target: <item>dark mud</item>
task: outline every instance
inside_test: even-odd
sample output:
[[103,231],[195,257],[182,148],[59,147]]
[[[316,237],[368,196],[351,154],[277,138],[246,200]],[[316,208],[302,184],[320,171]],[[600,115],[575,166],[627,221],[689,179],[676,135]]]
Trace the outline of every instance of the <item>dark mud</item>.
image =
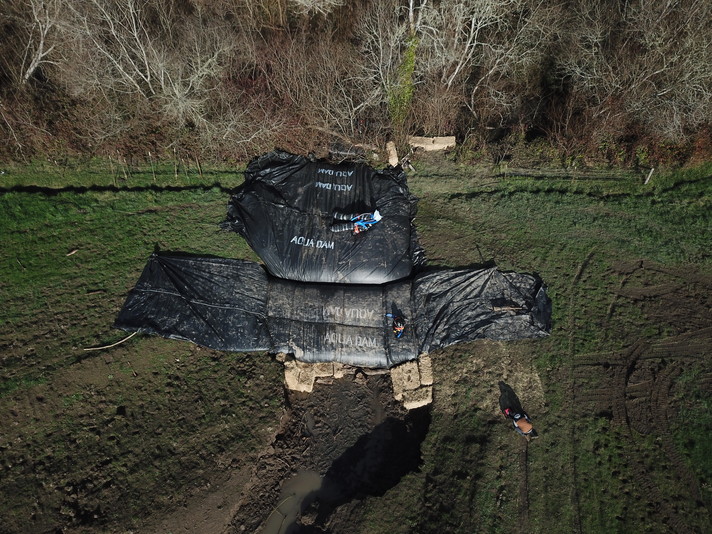
[[286,392],[287,407],[272,445],[260,457],[255,467],[251,483],[246,487],[229,528],[229,532],[266,532],[275,528],[264,529],[266,523],[275,524],[274,517],[285,515],[278,501],[291,498],[282,491],[286,483],[305,478],[305,473],[316,473],[322,479],[319,488],[304,495],[296,495],[300,490],[294,490],[294,499],[301,501],[297,521],[291,525],[283,524],[274,532],[348,532],[347,528],[332,517],[339,508],[355,500],[382,495],[397,484],[405,474],[417,470],[421,463],[420,446],[428,431],[430,416],[428,407],[408,412],[394,399],[389,375],[367,376],[359,372],[354,376],[337,380],[330,384],[318,384],[311,394]]

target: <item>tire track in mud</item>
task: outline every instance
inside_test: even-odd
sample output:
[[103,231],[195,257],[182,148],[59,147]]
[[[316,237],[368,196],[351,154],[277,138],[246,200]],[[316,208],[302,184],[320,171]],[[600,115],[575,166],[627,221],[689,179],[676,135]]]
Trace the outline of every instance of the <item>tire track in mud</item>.
[[[630,379],[637,371],[637,365],[653,359],[658,360],[674,358],[689,359],[689,354],[660,353],[660,345],[649,345],[639,342],[628,350],[617,354],[619,360],[611,363],[611,354],[605,354],[603,360],[598,362],[598,368],[613,370],[609,375],[607,383],[601,387],[575,394],[575,403],[580,407],[579,416],[589,411],[585,408],[592,405],[599,414],[610,413],[612,422],[627,437],[637,454],[632,455],[631,467],[639,488],[657,503],[661,520],[677,533],[694,532],[662,492],[659,485],[650,477],[649,466],[644,463],[642,451],[635,441],[637,437],[654,433],[661,442],[661,447],[674,470],[676,478],[695,500],[699,501],[701,497],[698,481],[672,440],[668,416],[670,393],[675,380],[684,369],[672,361],[648,379],[635,382]],[[596,363],[591,361],[594,355],[587,355],[586,361],[579,361],[575,363],[579,383],[583,384],[595,374]]]
[[[590,250],[581,263],[578,268],[571,283],[570,311],[568,329],[569,361],[573,362],[576,351],[574,333],[576,330],[575,302],[577,301],[578,284],[595,253],[596,247]],[[573,531],[577,533],[582,533],[582,528],[580,502],[580,498],[578,490],[578,477],[576,463],[576,433],[573,425],[569,425],[568,441],[572,450],[572,460],[570,466],[572,479],[571,490],[571,501],[573,504]],[[567,395],[570,398],[568,415],[571,421],[574,415],[576,403],[575,400],[576,391],[574,377],[574,365],[569,366],[568,386],[570,390]]]
[[[659,516],[660,521],[676,533],[694,532],[685,511],[675,505],[675,496],[665,495],[650,471],[651,466],[646,463],[646,448],[639,438],[653,433],[660,444],[660,449],[675,475],[677,492],[692,499],[697,505],[696,515],[704,513],[704,521],[709,525],[709,511],[703,507],[699,483],[694,473],[673,441],[669,416],[670,406],[673,399],[671,393],[677,379],[690,363],[701,360],[710,353],[712,342],[712,327],[702,327],[657,341],[638,340],[624,350],[611,352],[575,355],[572,360],[573,405],[578,406],[579,415],[590,413],[592,408],[601,416],[607,416],[628,440],[634,451],[629,463],[638,489],[656,508],[650,512]],[[610,321],[621,296],[634,301],[642,298],[659,300],[657,310],[669,308],[671,318],[683,317],[692,310],[697,310],[698,317],[688,321],[693,325],[705,324],[706,303],[694,303],[695,295],[677,293],[686,284],[709,286],[709,279],[694,273],[689,278],[669,269],[658,268],[642,261],[625,274],[609,307],[605,322]],[[638,269],[646,269],[684,280],[678,281],[622,291]],[[702,380],[709,380],[706,373]]]
[[529,521],[529,514],[528,467],[528,441],[524,441],[519,457],[521,476],[519,488],[519,501],[518,518],[519,532],[523,534],[527,534],[530,532]]
[[684,459],[675,445],[668,430],[670,426],[668,415],[670,402],[670,393],[675,381],[683,371],[680,367],[672,367],[663,371],[661,380],[656,381],[651,397],[655,424],[660,430],[658,434],[661,438],[668,459],[672,461],[676,472],[695,499],[700,500],[701,494],[698,481],[687,465]]

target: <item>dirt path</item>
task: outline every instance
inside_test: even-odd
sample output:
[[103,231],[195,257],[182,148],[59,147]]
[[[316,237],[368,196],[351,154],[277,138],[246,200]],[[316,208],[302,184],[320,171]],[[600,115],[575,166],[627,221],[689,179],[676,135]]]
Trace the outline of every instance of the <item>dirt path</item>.
[[242,489],[250,480],[251,471],[247,466],[241,469],[227,465],[223,472],[217,472],[209,475],[210,483],[183,496],[183,504],[169,513],[162,513],[160,517],[150,518],[142,525],[141,532],[148,534],[163,534],[167,533],[176,534],[184,533],[189,534],[216,534],[225,532],[236,510],[237,499]]
[[519,456],[520,474],[518,504],[518,519],[519,533],[526,534],[530,532],[529,511],[529,502],[528,471],[529,467],[528,462],[528,441],[522,441],[522,448]]
[[[570,498],[573,505],[573,512],[572,516],[573,522],[571,526],[573,532],[582,533],[580,498],[578,489],[579,483],[576,461],[570,463],[571,476],[572,482],[570,492]],[[579,283],[588,265],[596,252],[595,248],[588,253],[579,266],[571,282],[571,295],[570,300],[571,310],[577,309],[574,304],[577,300],[585,298],[585,295],[580,295],[581,291],[579,287]],[[569,317],[568,332],[568,341],[570,362],[573,361],[576,351],[575,334],[577,325],[575,313],[571,313]],[[573,376],[573,368],[571,366],[568,384],[570,388],[567,393],[570,398],[568,420],[574,420],[574,411],[576,404],[574,383]],[[576,432],[573,425],[569,425],[569,444],[575,451],[576,445]]]

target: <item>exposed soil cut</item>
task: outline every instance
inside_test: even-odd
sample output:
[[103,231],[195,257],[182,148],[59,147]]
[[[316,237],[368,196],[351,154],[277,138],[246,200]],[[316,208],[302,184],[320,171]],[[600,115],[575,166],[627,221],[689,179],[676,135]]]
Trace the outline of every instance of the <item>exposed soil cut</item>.
[[[312,532],[328,532],[331,514],[339,507],[367,495],[380,495],[398,483],[403,475],[418,468],[420,461],[420,445],[427,432],[430,418],[428,407],[408,412],[394,398],[389,375],[368,376],[359,371],[355,375],[336,380],[331,384],[318,384],[310,394],[286,391],[286,409],[273,443],[258,459],[251,482],[244,490],[230,527],[229,532],[259,532],[267,523],[274,524],[273,515],[283,515],[278,501],[282,488],[300,474],[306,480],[304,473],[314,473],[321,477],[319,489],[299,497],[302,502],[298,522],[287,530],[287,525],[281,525],[275,532],[296,532],[307,524]],[[289,493],[282,500],[291,498]]]

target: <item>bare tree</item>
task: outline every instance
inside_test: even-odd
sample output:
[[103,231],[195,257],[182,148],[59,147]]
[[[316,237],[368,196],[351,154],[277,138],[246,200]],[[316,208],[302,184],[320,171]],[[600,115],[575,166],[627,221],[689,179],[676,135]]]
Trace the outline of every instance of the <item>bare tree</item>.
[[499,2],[485,0],[480,2],[457,0],[445,0],[438,5],[426,6],[422,28],[420,70],[424,76],[435,74],[446,88],[451,88],[456,81],[469,74],[472,67],[479,62],[485,48],[492,45],[486,39],[485,30],[493,26],[504,25],[507,14],[515,0],[506,0]]
[[266,46],[263,66],[271,90],[281,104],[300,117],[303,124],[348,135],[355,131],[357,119],[360,111],[368,102],[368,97],[360,80],[352,74],[353,55],[348,45],[327,39],[308,41],[309,36],[302,34],[294,36],[284,36],[280,46]]
[[24,53],[22,83],[26,83],[39,66],[43,64],[56,64],[50,58],[56,45],[52,40],[55,36],[61,8],[60,0],[28,0],[32,16],[29,29],[30,36]]
[[0,19],[6,32],[2,45],[0,64],[8,75],[13,84],[25,85],[42,65],[54,65],[60,58],[58,45],[62,34],[58,31],[61,20],[61,0],[19,0],[5,2]]
[[712,7],[709,3],[690,0],[652,2],[634,1],[623,3],[592,3],[581,0],[573,5],[570,34],[559,64],[561,76],[569,79],[573,90],[581,95],[592,119],[620,130],[624,124],[646,124],[671,139],[680,139],[686,130],[707,123],[712,115]]
[[[372,3],[370,7],[359,19],[355,34],[359,40],[359,61],[353,66],[357,82],[363,88],[364,100],[361,107],[373,106],[377,108],[387,103],[389,97],[400,84],[399,66],[402,65],[404,45],[410,32],[409,23],[402,18],[398,0],[384,0],[386,1]],[[412,8],[408,13],[413,13]]]
[[633,114],[642,115],[645,121],[653,126],[661,129],[668,138],[677,139],[683,136],[686,129],[698,127],[708,121],[712,115],[712,6],[707,2],[697,2],[688,0],[678,2],[640,3],[630,16],[631,28],[647,53],[637,57],[644,61],[624,92],[630,97],[628,105]]
[[531,94],[543,61],[560,31],[556,22],[559,9],[556,3],[539,0],[511,0],[499,1],[445,0],[437,6],[430,7],[424,14],[420,77],[443,88],[439,91],[449,95],[462,94],[469,110],[477,118],[487,118],[487,122],[496,117],[499,123],[506,123]]
[[67,4],[74,18],[65,27],[65,31],[73,37],[75,53],[82,61],[66,65],[73,77],[82,81],[85,88],[105,94],[114,93],[133,94],[160,103],[166,116],[180,123],[188,121],[198,124],[205,122],[205,107],[217,89],[217,83],[234,47],[223,28],[207,21],[198,6],[190,17],[183,18],[175,16],[169,9],[171,4],[156,3],[155,7],[135,0],[89,0],[80,6],[71,2]]
[[[507,123],[513,116],[518,117],[523,103],[535,99],[542,65],[558,35],[560,26],[555,23],[560,8],[557,3],[540,0],[444,0],[435,3],[410,1],[406,4],[393,1],[377,2],[360,18],[356,31],[361,43],[360,79],[371,80],[369,102],[392,101],[393,95],[401,96],[410,86],[419,111],[411,114],[412,127],[440,134],[455,129],[458,115],[469,109],[470,117],[480,121]],[[412,71],[406,73],[404,67],[408,66],[412,60]]]
[[294,10],[301,15],[306,15],[317,14],[326,15],[330,13],[335,9],[342,6],[346,3],[346,0],[288,0]]
[[359,40],[359,60],[355,65],[356,77],[363,88],[362,94],[366,95],[362,105],[364,109],[380,109],[382,113],[387,109],[391,126],[400,131],[404,131],[409,127],[404,123],[412,110],[412,104],[417,82],[417,66],[420,50],[420,35],[424,11],[428,5],[428,0],[408,0],[407,5],[396,0],[387,0],[380,2],[373,2],[359,18],[354,32]]

